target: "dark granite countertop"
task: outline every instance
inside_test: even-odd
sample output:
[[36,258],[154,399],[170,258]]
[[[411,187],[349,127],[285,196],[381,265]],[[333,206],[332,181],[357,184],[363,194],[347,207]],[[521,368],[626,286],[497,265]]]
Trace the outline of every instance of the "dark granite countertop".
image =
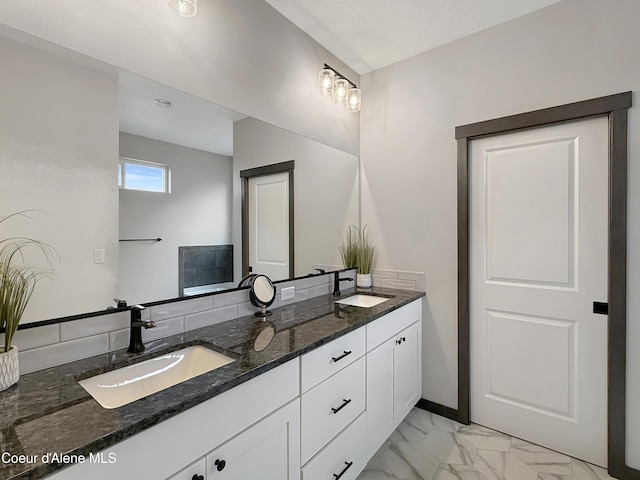
[[[24,462],[0,461],[0,479],[41,479],[62,467],[56,463],[42,463],[40,459],[44,453],[87,455],[107,448],[141,431],[362,326],[371,321],[425,295],[421,292],[375,288],[368,292],[394,297],[369,309],[335,304],[332,295],[324,296],[274,309],[265,322],[254,316],[243,317],[174,336],[147,342],[145,352],[135,355],[126,353],[125,349],[22,375],[18,383],[0,394],[0,453],[27,456]],[[78,384],[77,380],[143,360],[186,346],[200,344],[237,358],[235,362],[116,409],[104,409]],[[261,352],[254,349],[256,339],[264,328],[273,328],[275,336]],[[38,455],[38,462],[32,462],[28,456]],[[343,296],[352,295],[352,291],[345,291]]]

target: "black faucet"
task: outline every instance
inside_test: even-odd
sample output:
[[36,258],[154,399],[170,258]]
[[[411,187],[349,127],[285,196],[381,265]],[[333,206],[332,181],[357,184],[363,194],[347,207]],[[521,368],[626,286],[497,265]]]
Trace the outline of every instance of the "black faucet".
[[141,311],[145,309],[145,307],[141,305],[135,305],[131,307],[130,337],[130,343],[127,352],[132,353],[140,353],[146,348],[142,342],[142,326],[146,329],[156,327],[155,321],[141,321]]
[[334,284],[333,297],[337,297],[341,295],[340,289],[340,285],[339,287],[341,281],[353,281],[353,278],[349,277],[345,278],[340,278],[340,273],[341,272],[338,271],[334,272]]

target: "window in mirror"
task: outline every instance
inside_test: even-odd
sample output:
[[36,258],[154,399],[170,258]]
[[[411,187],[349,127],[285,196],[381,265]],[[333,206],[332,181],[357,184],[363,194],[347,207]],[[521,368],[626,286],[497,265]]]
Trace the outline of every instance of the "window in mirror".
[[120,188],[132,190],[166,193],[170,193],[170,170],[168,166],[156,163],[127,158],[120,158],[118,166],[118,184]]

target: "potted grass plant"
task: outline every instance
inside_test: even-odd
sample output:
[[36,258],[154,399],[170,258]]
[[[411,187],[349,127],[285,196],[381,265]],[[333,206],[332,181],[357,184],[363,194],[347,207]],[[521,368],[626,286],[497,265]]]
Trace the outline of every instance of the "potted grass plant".
[[[17,382],[19,378],[18,349],[11,344],[13,338],[38,281],[42,278],[49,277],[54,273],[52,268],[53,260],[60,257],[53,245],[26,237],[9,237],[0,240],[0,328],[4,329],[4,341],[0,349],[0,391],[5,390]],[[32,252],[41,256],[45,263],[45,267],[30,266],[26,262],[26,254],[31,258]],[[4,222],[13,217],[26,215],[28,211],[24,211],[0,217],[0,223]]]
[[375,256],[375,246],[371,243],[369,232],[367,229],[367,224],[360,229],[357,230],[357,267],[358,269],[356,279],[357,286],[367,288],[372,286],[372,272]]
[[371,241],[367,224],[361,229],[351,224],[348,228],[346,236],[342,238],[342,243],[339,248],[343,263],[345,268],[357,268],[356,282],[357,286],[367,288],[372,286],[372,282],[371,271],[372,271],[375,257],[375,248]]
[[357,264],[359,229],[353,225],[349,225],[346,236],[342,238],[342,242],[339,249],[343,264],[345,268],[356,268]]

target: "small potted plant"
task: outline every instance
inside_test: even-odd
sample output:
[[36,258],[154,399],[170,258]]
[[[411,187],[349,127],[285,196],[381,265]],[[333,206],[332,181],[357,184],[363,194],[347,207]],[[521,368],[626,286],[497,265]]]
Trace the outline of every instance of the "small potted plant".
[[[0,327],[4,329],[4,344],[0,349],[0,391],[7,389],[18,381],[19,377],[18,354],[17,347],[11,345],[12,340],[37,283],[39,279],[53,275],[52,260],[60,257],[54,247],[47,243],[24,237],[8,237],[0,240]],[[25,253],[32,250],[42,255],[49,268],[36,267],[25,264]],[[25,215],[27,210],[9,215],[0,218],[0,223],[12,217]]]
[[367,288],[372,286],[372,281],[371,270],[372,272],[375,256],[375,248],[370,239],[366,224],[362,229],[358,229],[358,237],[357,241],[358,245],[357,250],[357,269],[358,267],[356,282],[357,286]]
[[359,233],[359,229],[351,224],[348,228],[346,236],[342,239],[342,243],[339,247],[339,251],[345,268],[357,268],[357,262]]

